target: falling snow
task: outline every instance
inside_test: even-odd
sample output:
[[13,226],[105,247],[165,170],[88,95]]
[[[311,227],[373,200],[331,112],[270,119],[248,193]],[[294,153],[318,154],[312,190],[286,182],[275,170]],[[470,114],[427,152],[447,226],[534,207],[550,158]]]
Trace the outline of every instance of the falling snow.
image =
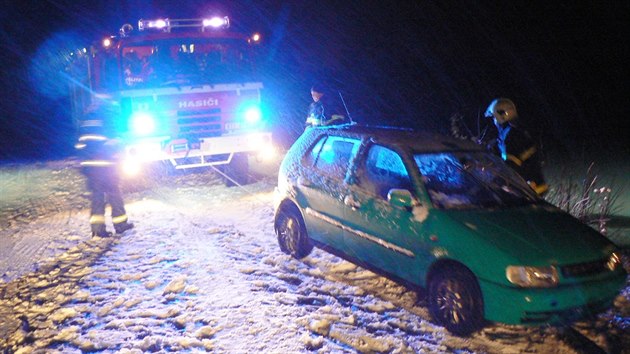
[[[88,205],[81,175],[76,172],[73,161],[60,161],[39,166],[20,166],[2,169],[0,289],[0,351],[22,353],[40,352],[192,352],[355,353],[576,353],[580,350],[564,331],[554,328],[530,328],[492,324],[470,338],[455,337],[431,321],[421,295],[392,281],[317,249],[308,258],[298,261],[280,252],[273,229],[273,192],[277,178],[273,173],[259,176],[256,183],[240,188],[226,188],[214,172],[184,173],[125,187],[128,213],[137,227],[123,235],[109,238],[91,237],[88,231]],[[624,352],[629,346],[630,293],[627,287],[616,301],[613,309],[593,321],[577,323],[573,328],[609,352]]]

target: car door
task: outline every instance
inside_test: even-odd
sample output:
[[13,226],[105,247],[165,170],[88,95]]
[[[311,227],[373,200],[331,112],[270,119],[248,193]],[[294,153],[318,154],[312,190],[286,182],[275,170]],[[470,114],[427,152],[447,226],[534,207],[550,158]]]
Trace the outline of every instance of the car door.
[[362,262],[396,276],[416,283],[423,279],[420,275],[429,262],[423,240],[423,224],[427,209],[420,205],[410,208],[395,206],[388,201],[388,192],[393,188],[409,190],[415,196],[411,177],[399,153],[383,145],[371,144],[357,160],[356,173],[349,179],[353,182],[344,198],[344,216],[347,226],[344,233],[345,242],[348,246],[349,254]]
[[316,241],[337,249],[342,249],[343,237],[342,225],[343,221],[343,197],[346,186],[345,181],[350,163],[360,147],[360,140],[351,138],[336,136],[323,136],[307,154],[304,159],[304,171],[297,181],[298,190],[301,195],[306,226],[309,236]]

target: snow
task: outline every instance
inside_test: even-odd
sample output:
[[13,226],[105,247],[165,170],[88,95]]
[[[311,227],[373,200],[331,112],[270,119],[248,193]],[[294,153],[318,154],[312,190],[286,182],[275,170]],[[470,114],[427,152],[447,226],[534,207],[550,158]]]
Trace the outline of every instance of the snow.
[[414,220],[418,222],[422,222],[426,220],[428,216],[428,209],[426,206],[420,205],[418,206],[414,206],[412,210],[412,213],[414,217]]
[[[295,353],[576,353],[555,328],[531,328],[493,324],[469,338],[458,338],[432,322],[422,299],[412,290],[318,249],[299,262],[279,250],[273,228],[273,192],[277,180],[275,175],[260,175],[256,183],[239,188],[226,188],[212,171],[171,176],[126,190],[127,211],[136,228],[122,235],[109,238],[89,237],[87,204],[80,179],[70,160],[38,167],[34,170],[1,170],[3,192],[0,237],[0,349],[18,353],[47,352],[79,353],[84,352],[125,353],[158,352]],[[579,323],[577,329],[603,348],[628,348],[628,326],[630,295],[627,287],[615,304],[615,311],[604,314],[596,321]],[[31,205],[38,192],[20,201],[16,188],[26,192],[35,182],[56,176],[48,186],[62,193],[42,193],[47,203],[36,201],[37,207],[29,209],[30,216],[21,216],[22,205]]]

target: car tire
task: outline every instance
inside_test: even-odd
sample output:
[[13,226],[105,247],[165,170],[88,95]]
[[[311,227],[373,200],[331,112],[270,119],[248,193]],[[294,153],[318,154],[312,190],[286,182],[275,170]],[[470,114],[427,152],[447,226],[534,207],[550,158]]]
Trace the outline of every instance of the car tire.
[[280,249],[285,253],[297,259],[302,259],[311,253],[313,249],[313,246],[309,238],[302,218],[298,211],[293,208],[284,208],[279,213],[277,220],[276,232]]
[[434,320],[441,324],[450,332],[459,336],[467,336],[483,327],[484,321],[484,313],[482,295],[476,277],[467,269],[462,266],[454,266],[450,265],[437,270],[436,274],[431,277],[428,288],[428,304],[430,313]]
[[240,154],[234,154],[234,155],[230,163],[225,165],[224,172],[227,177],[225,177],[225,182],[226,186],[230,187],[238,185],[246,185],[249,181],[249,167],[248,158],[247,154],[238,153]]

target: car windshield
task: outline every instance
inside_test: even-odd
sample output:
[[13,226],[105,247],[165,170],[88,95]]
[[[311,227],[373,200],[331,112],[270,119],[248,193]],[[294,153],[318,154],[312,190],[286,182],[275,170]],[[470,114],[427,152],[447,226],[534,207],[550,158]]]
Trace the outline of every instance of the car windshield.
[[429,196],[436,207],[444,209],[464,209],[487,208],[517,206],[535,203],[541,201],[524,180],[496,156],[482,152],[454,152],[446,153],[414,154],[414,158]]
[[185,39],[154,41],[150,43],[122,47],[122,80],[124,88],[138,88],[225,83],[247,81],[252,79],[252,67],[248,54],[246,43],[243,41],[223,39]]

